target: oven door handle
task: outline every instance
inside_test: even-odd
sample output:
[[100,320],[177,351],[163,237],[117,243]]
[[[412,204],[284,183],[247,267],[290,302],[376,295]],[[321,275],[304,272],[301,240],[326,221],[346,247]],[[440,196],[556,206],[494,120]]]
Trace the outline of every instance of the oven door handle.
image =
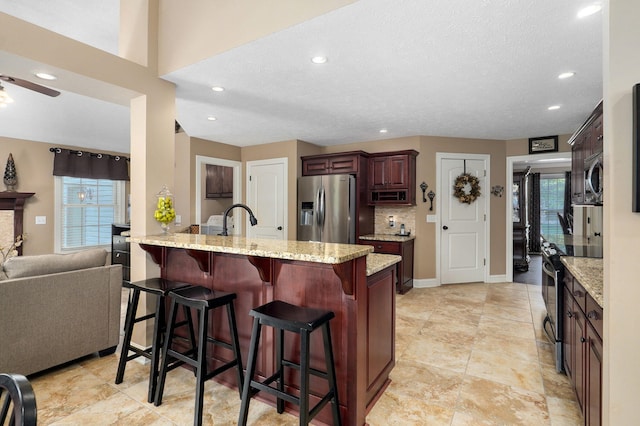
[[557,272],[554,267],[554,269],[549,269],[550,264],[549,263],[545,261],[544,263],[543,261],[542,268],[544,273],[554,279],[555,282],[557,279]]

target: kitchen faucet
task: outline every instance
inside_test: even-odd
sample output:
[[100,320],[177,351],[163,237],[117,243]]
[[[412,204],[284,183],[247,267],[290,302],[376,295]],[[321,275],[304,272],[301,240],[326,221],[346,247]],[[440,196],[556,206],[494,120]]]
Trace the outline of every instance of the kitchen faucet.
[[223,227],[222,232],[220,235],[224,236],[228,236],[227,223],[227,218],[230,211],[234,208],[239,207],[244,208],[248,212],[249,216],[250,224],[254,227],[258,222],[256,218],[253,213],[249,207],[243,204],[234,204],[225,210],[223,217]]

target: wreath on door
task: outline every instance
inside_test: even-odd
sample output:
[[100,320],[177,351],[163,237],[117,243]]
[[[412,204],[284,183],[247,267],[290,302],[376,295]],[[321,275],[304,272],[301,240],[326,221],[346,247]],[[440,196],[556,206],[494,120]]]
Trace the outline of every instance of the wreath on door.
[[454,191],[453,195],[462,203],[471,204],[481,195],[480,187],[478,178],[468,173],[463,173],[456,178],[453,187]]

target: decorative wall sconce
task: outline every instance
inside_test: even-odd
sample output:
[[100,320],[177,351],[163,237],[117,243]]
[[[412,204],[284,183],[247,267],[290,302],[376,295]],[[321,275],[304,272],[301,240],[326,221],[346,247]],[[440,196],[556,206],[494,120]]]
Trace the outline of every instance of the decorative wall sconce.
[[428,185],[423,181],[419,186],[422,191],[423,195],[423,202],[426,202],[427,201],[425,195],[426,190],[428,187]]
[[504,187],[500,185],[496,185],[491,188],[491,192],[494,196],[501,197],[503,197],[502,196],[504,192]]
[[80,202],[84,202],[86,200],[84,199],[92,200],[93,198],[93,192],[91,188],[82,188],[77,194],[80,201]]
[[427,195],[430,201],[430,206],[429,210],[432,211],[433,209],[433,199],[434,199],[436,194],[431,190]]

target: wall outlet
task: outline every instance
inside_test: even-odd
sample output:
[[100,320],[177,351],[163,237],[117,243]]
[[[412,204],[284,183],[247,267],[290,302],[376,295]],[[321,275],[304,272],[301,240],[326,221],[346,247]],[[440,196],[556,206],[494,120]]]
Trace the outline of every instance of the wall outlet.
[[35,224],[46,224],[46,216],[36,216],[35,219]]
[[180,225],[182,223],[181,220],[181,215],[176,215],[175,218],[175,223],[176,225]]
[[427,215],[426,218],[426,222],[429,223],[435,223],[436,221],[437,216],[435,215]]

